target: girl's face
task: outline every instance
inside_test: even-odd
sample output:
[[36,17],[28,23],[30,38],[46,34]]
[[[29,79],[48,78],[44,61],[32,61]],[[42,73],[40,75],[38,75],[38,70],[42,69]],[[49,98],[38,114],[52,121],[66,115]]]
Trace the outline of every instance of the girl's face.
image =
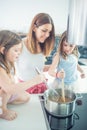
[[52,25],[50,24],[45,24],[38,27],[35,27],[33,31],[35,32],[35,35],[38,42],[43,43],[44,43],[46,39],[50,36],[50,32],[52,31]]
[[22,50],[22,43],[18,43],[20,44],[15,45],[9,49],[6,55],[6,57],[7,61],[11,62],[15,62],[18,58]]
[[72,53],[75,47],[75,45],[71,44],[69,44],[65,41],[63,41],[63,47],[62,48],[64,53],[68,55]]

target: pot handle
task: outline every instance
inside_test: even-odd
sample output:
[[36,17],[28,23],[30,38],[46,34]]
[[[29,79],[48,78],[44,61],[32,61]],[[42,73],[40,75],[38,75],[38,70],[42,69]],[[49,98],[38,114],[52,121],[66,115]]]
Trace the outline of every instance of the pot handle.
[[83,97],[81,93],[77,93],[76,96],[76,100],[82,98]]

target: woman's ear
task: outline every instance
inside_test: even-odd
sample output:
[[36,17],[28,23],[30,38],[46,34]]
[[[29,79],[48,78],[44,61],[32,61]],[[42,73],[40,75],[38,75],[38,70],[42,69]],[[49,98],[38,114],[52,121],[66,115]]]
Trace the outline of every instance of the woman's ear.
[[36,25],[34,24],[33,29],[34,33],[36,29]]
[[4,54],[5,47],[0,47],[0,53]]

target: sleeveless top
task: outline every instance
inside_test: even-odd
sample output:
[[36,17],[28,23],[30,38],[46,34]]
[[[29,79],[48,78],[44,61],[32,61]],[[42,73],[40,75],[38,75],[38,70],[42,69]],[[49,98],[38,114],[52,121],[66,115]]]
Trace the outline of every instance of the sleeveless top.
[[40,70],[41,72],[44,66],[44,61],[45,59],[43,54],[41,53],[37,54],[33,54],[30,52],[29,51],[26,47],[24,43],[23,44],[23,48],[22,52],[19,57],[18,61],[16,63],[16,68],[18,77],[24,81],[30,80],[30,79],[34,78],[37,73],[36,74],[35,67],[38,67]]
[[[77,67],[78,61],[77,57],[73,54],[69,55],[68,55],[67,59],[62,58],[62,56],[60,56],[60,60],[58,66],[57,67],[57,71],[61,70],[62,68],[65,72],[64,84],[65,83],[67,85],[73,84],[77,79],[78,78]],[[60,79],[57,80],[60,81]]]
[[[10,76],[11,80],[13,80],[13,82],[18,83],[18,78],[16,73],[14,73],[14,69],[12,67],[10,70],[10,74],[11,78]],[[5,65],[0,62],[0,66],[4,69],[6,70],[6,69]],[[14,64],[15,66],[15,63]]]

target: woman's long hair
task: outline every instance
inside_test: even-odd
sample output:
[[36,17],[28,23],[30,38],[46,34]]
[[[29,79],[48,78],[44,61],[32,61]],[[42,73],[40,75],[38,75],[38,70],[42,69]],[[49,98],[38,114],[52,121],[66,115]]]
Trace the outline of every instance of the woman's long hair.
[[33,20],[31,24],[31,25],[27,38],[28,47],[31,53],[36,54],[38,53],[36,45],[36,41],[35,32],[34,33],[33,29],[36,24],[37,27],[41,26],[45,24],[51,24],[52,25],[52,29],[50,33],[50,35],[45,41],[43,45],[41,43],[40,46],[41,50],[44,55],[47,56],[50,54],[54,46],[55,40],[55,33],[54,24],[52,19],[48,14],[44,13],[40,13],[36,15]]

